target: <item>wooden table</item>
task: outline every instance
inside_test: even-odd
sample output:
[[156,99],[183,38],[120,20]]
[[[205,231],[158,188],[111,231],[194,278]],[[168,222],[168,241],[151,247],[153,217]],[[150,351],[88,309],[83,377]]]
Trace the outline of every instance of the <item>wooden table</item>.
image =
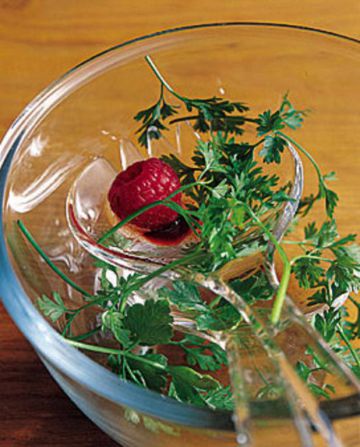
[[[137,2],[126,0],[76,0],[0,0],[0,97],[1,101],[0,118],[0,137],[12,121],[34,95],[62,73],[83,59],[107,47],[136,36],[178,25],[204,22],[237,20],[250,21],[268,21],[301,24],[328,29],[360,38],[360,4],[358,0],[326,0],[293,2],[288,0],[256,0],[226,0],[222,2],[214,0],[194,0],[187,6],[183,0],[144,0]],[[1,322],[0,327],[0,447],[36,446],[41,447],[71,445],[82,447],[104,446],[109,447],[116,445],[88,421],[60,390],[48,374],[31,348],[0,305]],[[353,230],[350,223],[344,230]]]

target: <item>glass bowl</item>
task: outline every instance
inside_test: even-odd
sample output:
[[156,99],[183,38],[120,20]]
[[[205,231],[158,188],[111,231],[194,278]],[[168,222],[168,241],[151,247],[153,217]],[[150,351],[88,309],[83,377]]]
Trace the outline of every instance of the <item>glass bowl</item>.
[[[23,220],[32,233],[54,262],[79,284],[86,286],[94,273],[89,267],[89,256],[75,241],[67,224],[65,206],[69,191],[75,180],[91,162],[102,157],[120,168],[124,151],[131,157],[136,127],[133,117],[137,111],[157,101],[158,83],[144,62],[144,57],[150,54],[174,86],[189,96],[206,97],[219,94],[252,105],[254,115],[273,104],[276,108],[284,93],[290,92],[292,101],[301,109],[311,109],[312,113],[298,138],[320,161],[325,172],[335,168],[340,179],[338,190],[345,200],[338,217],[340,225],[350,226],[346,220],[356,204],[356,196],[352,193],[360,160],[350,154],[359,142],[360,101],[358,97],[359,61],[359,42],[354,39],[310,28],[276,24],[236,23],[218,23],[178,28],[138,38],[105,51],[79,65],[60,78],[34,99],[13,124],[3,139],[0,152],[2,209],[1,214],[2,231],[0,244],[0,294],[9,313],[33,346],[55,380],[83,412],[103,430],[124,446],[232,446],[236,444],[231,413],[193,407],[119,380],[116,376],[84,354],[64,343],[59,334],[39,313],[33,303],[37,296],[55,289],[74,302],[80,300],[48,268],[24,242],[17,229],[16,220]],[[289,445],[288,419],[273,402],[252,401],[259,446],[267,446],[270,440],[276,440],[278,447]],[[357,402],[333,400],[323,404],[323,409],[349,441],[356,439]],[[315,188],[315,176],[308,174],[305,181],[306,192]],[[191,148],[191,135],[182,130],[183,146]],[[169,135],[167,144],[176,148],[176,135]],[[165,149],[154,145],[153,154]],[[306,173],[311,171],[305,162]]]

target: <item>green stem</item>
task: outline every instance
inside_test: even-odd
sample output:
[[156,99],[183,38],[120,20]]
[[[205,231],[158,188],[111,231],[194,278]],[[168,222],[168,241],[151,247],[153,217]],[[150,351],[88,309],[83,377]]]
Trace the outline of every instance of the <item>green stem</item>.
[[[73,341],[81,341],[91,337],[92,336],[97,333],[101,330],[101,326],[98,326],[92,330],[82,334],[69,338]],[[64,334],[63,335],[64,337]]]
[[324,184],[323,176],[322,175],[319,167],[315,160],[309,152],[292,138],[280,131],[277,131],[276,133],[292,144],[305,155],[312,164],[315,169],[320,183]]
[[294,265],[298,260],[306,258],[310,259],[314,259],[326,262],[330,262],[330,263],[334,262],[334,260],[329,258],[325,258],[320,256],[306,255],[300,255],[298,256],[293,258],[290,263],[292,264],[290,265]]
[[[228,121],[241,119],[245,122],[258,123],[258,120],[254,118],[245,117],[241,115],[236,115],[238,116],[225,116],[221,118]],[[170,125],[173,124],[180,122],[191,120],[195,120],[199,118],[199,116],[197,115],[190,115],[188,116],[176,118],[170,121],[169,122]]]
[[125,218],[109,230],[103,235],[98,239],[97,244],[101,244],[108,238],[122,227],[127,224],[135,218],[147,211],[157,206],[162,205],[167,206],[171,208],[172,205],[169,206],[166,202],[168,200],[187,189],[200,185],[204,185],[204,182],[195,182],[185,185],[179,188],[164,199],[162,200],[155,201],[150,204],[143,207],[138,210]]
[[146,359],[141,356],[132,353],[127,351],[112,348],[108,348],[84,343],[71,339],[64,338],[64,341],[71,345],[77,348],[86,350],[98,353],[123,356],[143,363],[163,371],[167,371],[167,367],[159,363]]
[[245,208],[252,218],[268,237],[277,250],[282,260],[283,264],[283,272],[279,286],[276,295],[272,310],[271,317],[271,321],[273,324],[277,324],[279,320],[284,302],[285,301],[286,293],[290,279],[291,271],[291,264],[284,249],[283,248],[269,229],[263,223],[248,205],[244,204]]
[[182,216],[187,224],[193,232],[196,232],[196,229],[201,230],[201,226],[198,221],[194,218],[191,216],[197,214],[184,209],[183,207],[175,202],[169,201],[170,202],[165,201],[164,200],[163,205],[168,207],[176,212]]
[[348,348],[352,355],[358,367],[360,368],[360,358],[358,354],[351,344],[351,343],[340,325],[337,325],[337,331],[339,334],[341,338]]
[[307,246],[311,246],[312,248],[312,245],[303,241],[296,241],[286,240],[282,240],[282,242],[283,244],[292,245]]
[[101,298],[95,299],[76,309],[72,310],[73,313],[69,319],[62,332],[62,335],[65,336],[68,330],[71,326],[74,320],[80,313],[81,312],[86,309],[101,303],[102,302],[106,300],[108,300],[108,298],[102,297]]
[[23,234],[32,246],[51,269],[56,273],[69,285],[75,290],[79,292],[83,295],[88,297],[92,297],[92,295],[78,285],[62,272],[50,259],[35,240],[32,235],[21,220],[17,220],[17,224]]
[[252,148],[255,148],[260,145],[265,141],[265,138],[260,139],[257,143],[256,143],[250,146],[252,146]]
[[165,79],[161,74],[160,72],[153,61],[152,61],[151,57],[147,55],[145,58],[146,61],[155,75],[161,83],[169,92],[182,101],[187,98],[183,97],[177,93],[175,91],[168,83]]
[[128,373],[130,377],[134,382],[135,383],[141,386],[146,387],[146,384],[137,377],[136,376],[130,367],[125,358],[123,361],[124,365],[125,363],[125,369],[123,366],[123,377],[127,378],[126,377],[126,372]]
[[258,367],[255,367],[255,370],[258,374],[261,379],[265,385],[270,385],[269,381],[267,380],[265,376],[262,372]]
[[274,303],[272,308],[271,319],[272,323],[275,324],[279,321],[284,301],[286,296],[286,292],[289,284],[291,272],[291,267],[290,263],[284,263],[283,266],[284,266],[282,275],[281,279]]
[[164,97],[164,86],[161,82],[160,89],[160,95],[158,103],[159,104],[163,101]]
[[283,248],[269,229],[263,223],[248,205],[244,203],[245,208],[252,218],[268,237],[271,242],[276,248],[279,253],[280,256],[284,263],[290,263],[285,251]]
[[74,319],[77,315],[77,313],[71,315],[68,320],[67,323],[64,328],[62,332],[62,336],[65,337],[72,324]]

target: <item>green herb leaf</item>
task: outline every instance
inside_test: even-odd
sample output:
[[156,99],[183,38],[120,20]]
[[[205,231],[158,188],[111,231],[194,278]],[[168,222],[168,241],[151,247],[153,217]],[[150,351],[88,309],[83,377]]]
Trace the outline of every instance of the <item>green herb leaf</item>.
[[259,136],[262,136],[270,132],[280,130],[284,128],[284,125],[279,111],[272,113],[269,109],[258,116],[258,124],[257,131]]
[[218,345],[214,343],[205,341],[205,340],[194,335],[186,334],[182,340],[176,343],[186,352],[186,361],[191,366],[199,366],[204,371],[215,371],[221,368],[225,365],[227,365],[227,356],[225,351]]
[[200,394],[201,391],[206,391],[218,389],[220,385],[219,382],[209,375],[203,375],[186,366],[169,366],[169,372],[172,377],[172,384],[176,396],[180,401],[195,403],[202,403],[203,400]]
[[176,108],[166,103],[161,92],[159,101],[155,104],[147,109],[141,111],[137,113],[134,117],[135,120],[143,123],[137,131],[140,135],[138,139],[141,145],[147,147],[148,143],[148,139],[158,139],[162,136],[162,131],[166,129],[166,126],[164,125],[164,121],[171,116],[174,116],[177,112]]
[[300,286],[306,289],[310,288],[315,286],[317,282],[322,276],[324,273],[324,269],[320,266],[320,262],[318,259],[306,258],[301,258],[296,261],[293,267],[293,271],[298,281]]
[[207,405],[211,408],[219,410],[233,411],[234,407],[233,396],[229,385],[226,387],[220,387],[216,389],[212,390],[208,390],[204,398]]
[[273,299],[274,291],[267,278],[265,274],[262,270],[260,270],[244,280],[237,279],[231,282],[231,286],[247,303],[251,304],[259,300],[268,300]]
[[357,292],[360,288],[360,276],[359,247],[360,246],[354,245],[350,247],[332,248],[332,252],[335,254],[336,258],[332,263],[326,274],[327,279],[334,282],[335,285],[342,290],[350,292]]
[[328,343],[330,343],[334,337],[336,333],[336,327],[340,320],[340,316],[336,313],[329,311],[324,311],[323,315],[317,314],[315,317],[315,321],[314,326],[321,334]]
[[215,371],[227,365],[227,354],[220,346],[212,342],[208,342],[203,339],[193,335],[187,334],[179,343],[186,353],[186,359],[189,365],[194,366],[198,365],[203,371]]
[[153,300],[148,300],[143,304],[135,304],[128,308],[124,321],[125,328],[129,330],[132,335],[133,340],[142,345],[146,345],[151,346],[159,344],[164,344],[170,341],[172,334],[172,324],[173,320],[170,314],[170,308],[168,302],[164,300],[155,301]]
[[215,307],[214,309],[208,308],[206,312],[203,313],[196,317],[197,326],[199,330],[204,330],[221,331],[228,330],[236,326],[239,322],[241,318],[239,313],[234,306],[227,302],[223,301],[220,306]]
[[280,155],[284,150],[287,144],[285,140],[278,136],[266,135],[263,147],[259,154],[263,157],[265,163],[271,163],[275,162],[275,163],[279,164],[281,160],[281,156]]
[[172,284],[173,289],[165,288],[165,287],[159,290],[159,296],[167,299],[173,304],[177,306],[181,311],[198,311],[200,312],[205,310],[206,306],[201,297],[197,286],[187,281],[176,280]]
[[324,181],[320,182],[319,189],[319,196],[320,198],[324,197],[325,198],[325,202],[327,214],[329,217],[333,217],[334,211],[337,205],[339,198],[336,192],[328,188]]
[[65,314],[69,312],[63,301],[61,297],[58,292],[53,292],[53,299],[51,299],[44,294],[37,300],[37,304],[39,308],[43,313],[46,316],[50,318],[52,322],[55,322]]
[[[138,376],[145,386],[153,390],[157,391],[161,391],[165,387],[167,378],[167,373],[165,368],[167,367],[167,358],[163,355],[149,352],[143,355],[139,355],[138,359],[132,358],[127,359],[127,363],[130,369],[134,374]],[[164,367],[164,369],[157,368],[153,367],[150,363],[145,363],[143,359],[153,362],[160,365]],[[126,377],[129,379],[129,376]]]
[[124,315],[119,312],[111,312],[107,311],[102,314],[102,321],[103,329],[109,329],[112,333],[114,337],[124,348],[128,348],[132,344],[131,339],[131,332],[125,328],[124,323]]
[[304,111],[296,110],[293,106],[289,99],[287,93],[283,98],[283,100],[280,109],[280,113],[282,121],[285,125],[293,130],[300,128],[306,115],[308,111]]

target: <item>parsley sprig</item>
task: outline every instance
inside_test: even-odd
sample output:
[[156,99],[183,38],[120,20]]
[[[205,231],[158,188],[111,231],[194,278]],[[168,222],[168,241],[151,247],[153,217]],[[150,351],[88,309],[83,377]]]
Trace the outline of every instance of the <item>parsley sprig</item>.
[[238,102],[233,102],[215,96],[210,98],[191,98],[183,96],[176,92],[164,78],[150,57],[146,55],[145,59],[160,82],[160,99],[156,104],[148,109],[139,112],[134,118],[138,121],[143,121],[142,125],[137,132],[141,132],[139,139],[140,144],[144,146],[148,146],[148,141],[152,138],[158,139],[161,135],[161,131],[166,130],[165,121],[179,112],[176,107],[170,106],[164,102],[163,95],[165,89],[173,96],[183,104],[187,112],[196,112],[196,115],[187,115],[180,118],[172,119],[168,124],[174,124],[181,121],[193,121],[193,126],[195,131],[203,132],[214,131],[222,131],[239,135],[243,134],[243,126],[246,121],[254,122],[254,119],[248,118],[242,115],[234,115],[234,113],[242,114],[249,109],[244,103]]
[[[182,104],[188,113],[194,110],[198,113],[194,116],[186,115],[169,121],[169,125],[182,121],[193,121],[193,129],[202,133],[221,132],[227,136],[232,134],[236,136],[243,134],[245,122],[255,124],[258,136],[262,138],[252,146],[247,143],[236,145],[245,152],[261,145],[260,155],[266,163],[280,163],[282,154],[288,143],[293,144],[313,165],[317,175],[319,184],[317,193],[304,198],[300,205],[300,211],[303,216],[307,215],[318,200],[325,199],[326,212],[329,217],[333,217],[334,211],[339,199],[337,194],[328,186],[328,182],[334,178],[333,173],[323,174],[314,158],[305,148],[283,131],[287,129],[294,130],[300,128],[308,111],[304,110],[297,110],[290,101],[288,94],[284,95],[279,109],[275,111],[267,110],[255,117],[244,116],[244,112],[249,111],[249,107],[241,102],[232,102],[222,98],[214,97],[202,99],[192,99],[178,93],[164,78],[150,56],[145,56],[146,61],[160,83],[160,98],[155,105],[138,113],[134,118],[138,121],[142,121],[142,126],[136,131],[141,133],[139,140],[141,145],[148,146],[148,142],[153,138],[160,138],[163,130],[168,130],[164,122],[180,112],[179,107],[167,104],[164,99],[164,90],[166,90]],[[186,174],[193,180],[193,172],[175,156],[171,156],[166,160],[172,162],[172,166],[177,165],[180,175]],[[205,142],[203,149],[209,154]],[[201,152],[202,142],[197,150]],[[233,115],[237,112],[241,115]]]

